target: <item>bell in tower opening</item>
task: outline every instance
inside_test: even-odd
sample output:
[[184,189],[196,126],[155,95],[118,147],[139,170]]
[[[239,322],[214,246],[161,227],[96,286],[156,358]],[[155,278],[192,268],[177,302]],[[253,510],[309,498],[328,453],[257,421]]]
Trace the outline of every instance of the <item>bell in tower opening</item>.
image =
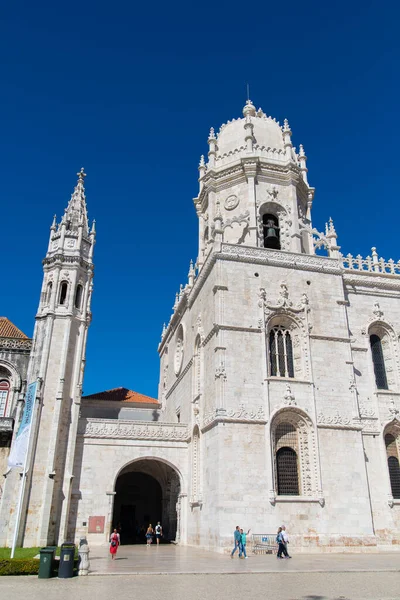
[[278,222],[278,218],[274,215],[270,214],[264,214],[263,217],[263,224],[264,246],[265,248],[276,249],[281,249],[280,240],[280,230]]

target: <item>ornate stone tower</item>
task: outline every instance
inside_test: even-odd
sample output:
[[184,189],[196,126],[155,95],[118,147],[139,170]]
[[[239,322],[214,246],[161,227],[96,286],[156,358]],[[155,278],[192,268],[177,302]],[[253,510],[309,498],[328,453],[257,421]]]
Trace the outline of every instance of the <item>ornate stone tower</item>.
[[[300,546],[311,544],[340,545],[346,536],[375,543],[369,498],[358,402],[354,381],[354,358],[351,354],[350,311],[342,261],[332,220],[321,234],[310,221],[314,189],[308,184],[305,152],[301,144],[297,153],[292,144],[288,120],[281,125],[247,100],[242,117],[222,125],[217,135],[210,129],[208,161],[201,157],[199,168],[199,193],[194,202],[199,221],[199,251],[196,266],[190,265],[188,281],[178,292],[170,321],[164,329],[159,349],[161,361],[160,388],[163,421],[188,423],[190,431],[188,461],[188,497],[181,499],[182,515],[187,514],[187,539],[190,544],[230,548],[233,527],[239,523],[257,532],[274,531],[279,523],[289,524],[293,540]],[[352,463],[346,460],[347,448],[352,448]],[[341,514],[354,514],[354,519],[341,519]],[[355,497],[360,498],[355,511],[352,505]],[[341,537],[335,538],[339,520]]]
[[[85,174],[82,168],[78,175],[78,181],[61,221],[58,225],[55,216],[51,229],[47,253],[43,262],[44,275],[33,340],[33,346],[28,369],[28,383],[39,379],[40,391],[33,423],[33,442],[30,453],[28,477],[26,485],[18,543],[27,546],[41,546],[66,540],[72,480],[74,476],[74,458],[84,370],[87,333],[91,318],[90,307],[93,272],[93,252],[95,240],[94,224],[89,231],[84,185]],[[10,544],[13,532],[15,508],[19,479],[15,469],[7,475],[2,506],[2,521],[6,526],[0,542]]]

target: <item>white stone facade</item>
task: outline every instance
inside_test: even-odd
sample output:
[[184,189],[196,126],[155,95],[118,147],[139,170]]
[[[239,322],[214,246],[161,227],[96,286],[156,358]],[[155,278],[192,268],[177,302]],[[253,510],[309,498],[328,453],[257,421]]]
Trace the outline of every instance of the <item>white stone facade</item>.
[[[329,551],[400,548],[400,497],[396,481],[400,447],[400,266],[379,258],[374,248],[369,258],[342,256],[332,220],[321,233],[312,226],[311,213],[314,190],[308,183],[304,147],[296,154],[287,120],[282,127],[247,101],[242,117],[223,126],[218,135],[211,129],[207,164],[201,157],[198,197],[194,199],[199,222],[199,253],[196,265],[190,264],[188,283],[180,288],[169,323],[164,327],[160,347],[159,414],[145,422],[144,412],[125,412],[122,419],[91,418],[88,412],[78,420],[76,410],[64,400],[58,415],[42,416],[37,434],[51,446],[61,439],[69,468],[63,466],[65,496],[58,506],[34,503],[49,496],[49,457],[36,450],[37,480],[47,491],[31,495],[29,505],[41,524],[50,518],[56,524],[41,533],[30,525],[21,533],[25,544],[57,540],[86,535],[89,515],[105,518],[104,531],[89,534],[89,544],[105,543],[112,524],[120,473],[142,472],[156,479],[162,490],[162,517],[178,542],[226,551],[231,546],[233,528],[239,524],[256,532],[272,532],[284,522],[298,550]],[[64,320],[55,315],[51,339],[57,371],[66,351],[79,366],[86,346],[79,337],[66,337],[65,322],[77,336],[81,326],[86,341],[87,317],[81,322],[74,313]],[[46,373],[42,384],[56,397],[60,378],[51,379],[54,369]],[[11,526],[9,501],[2,501],[2,515]],[[41,361],[45,350],[34,347],[32,361]],[[78,385],[75,366],[64,380]],[[79,405],[81,397],[75,394],[73,404]],[[45,315],[39,311],[38,328]],[[83,285],[91,286],[83,273]]]

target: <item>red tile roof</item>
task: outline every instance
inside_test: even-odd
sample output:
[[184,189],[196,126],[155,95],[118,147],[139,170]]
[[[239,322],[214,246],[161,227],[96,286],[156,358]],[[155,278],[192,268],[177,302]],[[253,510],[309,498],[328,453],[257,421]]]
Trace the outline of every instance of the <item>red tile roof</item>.
[[0,317],[0,337],[11,338],[16,339],[14,338],[30,339],[26,335],[13,324],[10,320],[5,317]]
[[135,403],[148,404],[159,405],[158,400],[123,387],[120,387],[109,390],[89,395],[82,398],[85,400],[101,400],[119,402]]

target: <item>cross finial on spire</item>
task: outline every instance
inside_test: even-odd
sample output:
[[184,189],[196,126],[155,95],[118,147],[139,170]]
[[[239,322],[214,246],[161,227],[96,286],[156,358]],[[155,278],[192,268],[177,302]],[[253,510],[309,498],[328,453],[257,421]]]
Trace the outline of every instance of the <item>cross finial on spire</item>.
[[78,176],[78,182],[84,182],[84,178],[86,177],[86,172],[85,174],[84,169],[83,166],[77,174]]

